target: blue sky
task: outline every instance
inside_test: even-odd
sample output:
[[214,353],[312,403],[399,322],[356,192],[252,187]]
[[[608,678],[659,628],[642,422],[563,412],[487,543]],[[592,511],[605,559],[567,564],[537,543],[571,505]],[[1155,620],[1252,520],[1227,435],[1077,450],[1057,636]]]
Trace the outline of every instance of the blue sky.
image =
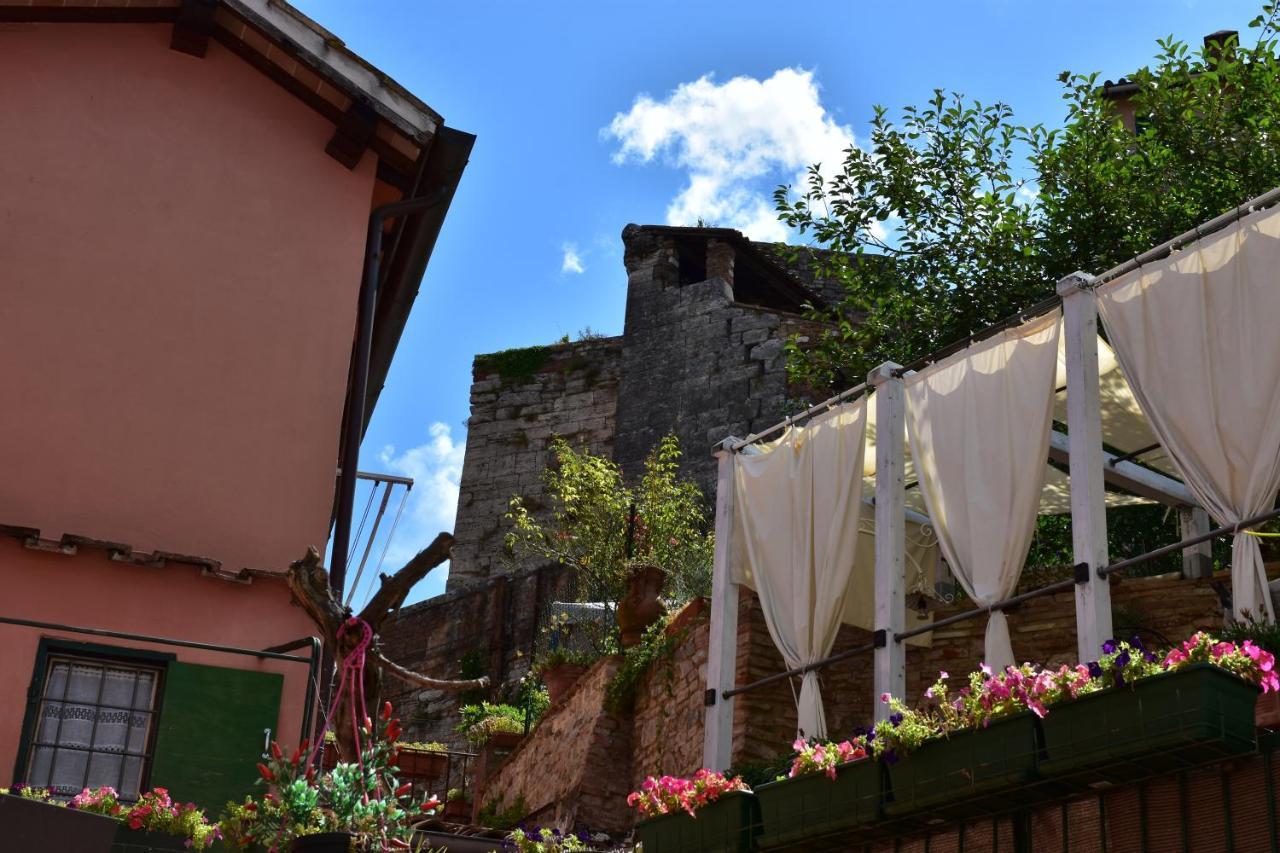
[[[1008,102],[1021,121],[1058,125],[1063,117],[1059,71],[1096,71],[1113,80],[1152,59],[1156,39],[1173,34],[1197,46],[1204,34],[1220,29],[1245,30],[1262,0],[1031,2],[988,0],[900,3],[645,2],[448,3],[377,0],[294,0],[302,10],[439,111],[449,125],[478,135],[473,156],[447,220],[362,450],[361,469],[407,474],[418,481],[382,570],[393,570],[439,531],[451,528],[469,411],[470,366],[473,354],[554,341],[587,328],[612,335],[621,332],[625,291],[619,234],[628,222],[690,224],[698,217],[770,240],[780,235],[765,206],[777,183],[791,182],[808,161],[833,157],[848,138],[863,142],[875,103],[895,108],[924,101],[935,88],[955,89],[980,100]],[[443,591],[442,571],[417,587],[411,602]]]

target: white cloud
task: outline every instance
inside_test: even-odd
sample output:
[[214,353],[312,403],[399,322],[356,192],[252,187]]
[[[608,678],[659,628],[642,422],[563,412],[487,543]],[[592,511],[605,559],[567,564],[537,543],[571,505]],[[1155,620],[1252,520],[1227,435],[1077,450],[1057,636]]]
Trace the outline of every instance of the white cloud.
[[407,476],[414,480],[401,521],[387,552],[383,570],[390,571],[397,569],[430,543],[439,532],[453,530],[458,503],[460,478],[465,450],[465,441],[455,441],[448,424],[436,422],[429,425],[427,442],[397,453],[395,446],[387,445],[381,452],[379,458],[386,472]]
[[576,244],[569,242],[565,242],[562,246],[563,255],[561,272],[564,274],[581,274],[585,272],[585,266]]
[[784,67],[765,80],[742,76],[717,84],[710,74],[678,86],[664,101],[640,94],[628,112],[617,114],[603,133],[621,143],[613,155],[614,163],[661,161],[688,172],[688,183],[672,201],[667,210],[668,225],[694,225],[700,220],[709,225],[739,228],[756,240],[786,240],[788,230],[777,220],[771,193],[779,183],[803,184],[806,167],[821,162],[824,172],[833,172],[843,163],[845,150],[855,141],[850,127],[837,123],[822,103],[813,71]]

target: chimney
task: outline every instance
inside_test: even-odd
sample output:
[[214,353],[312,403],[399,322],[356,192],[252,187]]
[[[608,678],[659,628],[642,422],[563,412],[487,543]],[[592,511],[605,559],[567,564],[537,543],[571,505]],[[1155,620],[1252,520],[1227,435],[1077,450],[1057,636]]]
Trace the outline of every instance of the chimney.
[[1206,60],[1210,67],[1215,67],[1222,58],[1231,58],[1239,42],[1239,32],[1234,30],[1219,30],[1204,37],[1204,52]]
[[734,282],[735,250],[733,245],[729,242],[711,238],[706,242],[706,278],[709,279],[718,277],[731,287]]

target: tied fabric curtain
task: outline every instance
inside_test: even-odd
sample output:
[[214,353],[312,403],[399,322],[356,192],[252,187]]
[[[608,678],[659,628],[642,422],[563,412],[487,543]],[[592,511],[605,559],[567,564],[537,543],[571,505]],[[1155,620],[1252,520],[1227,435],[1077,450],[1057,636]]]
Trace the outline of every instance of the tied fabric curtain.
[[[1280,300],[1280,213],[1275,208],[1254,214],[1168,258],[1149,264],[1097,289],[1099,313],[1143,413],[1182,474],[1185,484],[1217,522],[1225,527],[1273,508],[1280,485]],[[1237,532],[1232,543],[1233,610],[1238,619],[1248,614],[1271,623],[1275,618],[1258,540],[1246,532]]]
[[[828,656],[838,633],[855,562],[861,509],[861,476],[866,426],[866,399],[839,407],[801,427],[789,427],[778,441],[760,447],[758,454],[737,454],[734,473],[736,550],[749,565],[769,631],[788,668],[804,666]],[[817,671],[803,675],[797,702],[799,732],[806,737],[825,737],[827,732]]]
[[[989,606],[1014,593],[1033,532],[1043,483],[1052,421],[1060,312],[1054,312],[1021,327],[1009,330],[905,379],[908,435],[925,502],[944,556],[960,584],[979,606]],[[985,636],[985,659],[993,669],[1015,663],[1004,613],[991,612]]]

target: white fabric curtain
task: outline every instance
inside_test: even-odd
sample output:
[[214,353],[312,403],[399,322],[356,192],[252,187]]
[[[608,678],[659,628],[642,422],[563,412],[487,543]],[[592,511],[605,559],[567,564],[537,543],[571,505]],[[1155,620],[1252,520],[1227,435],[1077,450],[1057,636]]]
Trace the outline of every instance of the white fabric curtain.
[[[769,631],[788,668],[803,666],[828,656],[837,636],[855,564],[861,510],[861,480],[866,422],[866,399],[839,407],[801,427],[789,427],[778,441],[759,447],[759,453],[738,455],[735,462],[735,535],[739,552],[749,565]],[[817,671],[804,674],[797,700],[799,732],[808,737],[825,737],[827,732]]]
[[[988,606],[1014,593],[1033,533],[1045,471],[1051,423],[1061,312],[1054,312],[1015,329],[1011,329],[905,379],[908,433],[923,495],[943,553],[958,581],[979,606]],[[991,613],[986,630],[985,661],[994,668],[1015,663],[1004,613]]]
[[[1132,272],[1097,289],[1099,311],[1114,348],[1145,416],[1179,469],[1188,488],[1219,524],[1230,525],[1273,508],[1280,485],[1280,306],[1280,210],[1274,208],[1254,214],[1184,250]],[[1246,613],[1271,622],[1275,617],[1257,538],[1241,531],[1234,537],[1232,551],[1233,606],[1237,619]]]

